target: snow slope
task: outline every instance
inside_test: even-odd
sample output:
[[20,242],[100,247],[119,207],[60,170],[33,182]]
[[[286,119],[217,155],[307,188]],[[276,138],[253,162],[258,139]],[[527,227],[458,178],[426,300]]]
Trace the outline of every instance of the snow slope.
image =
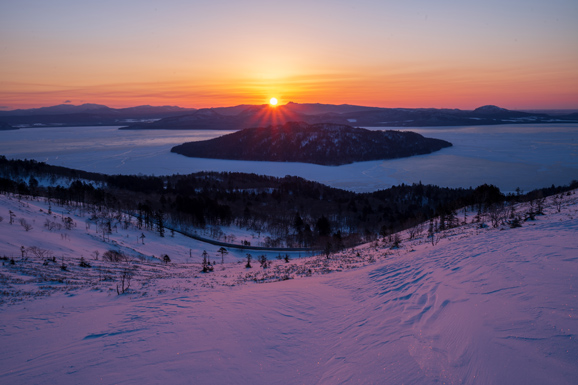
[[[273,262],[270,268],[261,270],[255,262],[251,270],[236,262],[218,265],[212,274],[199,274],[199,264],[183,260],[166,265],[151,258],[133,258],[131,262],[117,263],[91,260],[92,268],[82,269],[72,262],[78,256],[69,256],[68,273],[30,258],[0,267],[3,302],[0,306],[0,383],[119,384],[165,383],[226,384],[294,383],[311,384],[574,384],[578,376],[578,251],[578,199],[576,195],[565,196],[560,213],[548,198],[544,216],[523,223],[523,228],[481,228],[475,223],[445,231],[434,246],[424,233],[412,240],[403,232],[400,249],[382,241],[332,255]],[[117,296],[118,273],[128,267],[136,273],[130,291]],[[6,216],[0,224],[0,248],[18,237],[15,225],[8,225]],[[62,244],[82,248],[85,228],[72,230]],[[16,215],[47,215],[38,211],[25,211],[36,204],[28,201]],[[2,208],[16,202],[2,198]],[[525,212],[527,205],[520,205],[516,211]],[[144,244],[157,242],[147,236]],[[162,239],[168,246],[174,239]],[[110,280],[99,279],[109,273]]]

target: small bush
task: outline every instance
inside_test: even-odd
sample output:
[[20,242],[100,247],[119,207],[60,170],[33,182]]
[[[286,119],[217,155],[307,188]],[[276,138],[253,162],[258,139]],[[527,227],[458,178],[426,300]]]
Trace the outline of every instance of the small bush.
[[522,227],[521,221],[519,217],[516,217],[514,218],[508,222],[508,224],[510,227],[511,228],[517,228]]
[[20,224],[25,230],[27,232],[31,230],[33,228],[32,225],[27,222],[24,218],[20,218],[19,223],[20,221]]
[[44,225],[49,231],[56,230],[61,230],[62,228],[62,224],[52,221],[51,221],[48,219],[46,219]]
[[79,264],[80,267],[86,268],[90,268],[91,266],[82,256]]
[[263,268],[267,268],[269,267],[269,263],[267,257],[264,255],[262,255],[258,257],[258,261],[259,261],[261,267]]
[[125,261],[128,259],[122,252],[114,250],[108,250],[102,255],[102,259],[106,261],[113,262],[120,262]]

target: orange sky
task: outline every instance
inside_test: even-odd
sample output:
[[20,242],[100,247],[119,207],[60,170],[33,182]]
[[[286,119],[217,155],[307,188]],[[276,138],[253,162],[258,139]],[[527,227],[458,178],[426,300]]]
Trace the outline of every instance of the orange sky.
[[280,102],[355,104],[388,107],[440,107],[470,109],[489,103],[508,108],[578,108],[578,2],[571,0],[533,1],[488,1],[476,3],[452,1],[413,1],[403,2],[360,0],[356,1],[242,1],[107,1],[24,1],[0,3],[0,28],[2,59],[0,66],[0,109],[37,107],[65,103],[98,103],[117,108],[144,104],[203,107],[266,103],[270,97],[277,97]]

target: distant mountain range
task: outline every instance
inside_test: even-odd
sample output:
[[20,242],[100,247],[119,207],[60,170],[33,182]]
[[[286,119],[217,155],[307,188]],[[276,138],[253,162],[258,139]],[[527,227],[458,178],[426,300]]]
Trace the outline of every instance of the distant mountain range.
[[292,122],[344,124],[369,127],[411,127],[434,126],[485,125],[523,123],[533,123],[578,122],[577,114],[553,116],[543,113],[514,111],[490,105],[472,110],[420,108],[415,109],[405,108],[385,108],[343,105],[305,104],[290,103],[286,105],[274,107],[268,105],[250,106],[242,106],[214,109],[200,109],[190,114],[167,118],[151,123],[135,123],[120,129],[191,129],[236,130],[253,127],[264,127]]
[[338,124],[324,123],[313,124],[290,122],[282,125],[245,129],[210,140],[186,143],[172,148],[172,152],[191,157],[242,160],[289,162],[301,162],[325,165],[340,165],[363,161],[390,159],[430,153],[453,145],[445,140],[426,138],[419,134],[412,132],[392,131],[375,131]]
[[514,111],[490,105],[471,110],[423,108],[383,108],[352,105],[309,104],[290,103],[275,107],[267,105],[242,105],[226,107],[195,109],[172,106],[141,106],[117,109],[97,104],[85,104],[78,106],[67,104],[41,108],[6,111],[0,111],[0,129],[36,126],[76,126],[99,125],[118,125],[125,129],[194,129],[237,130],[253,127],[264,127],[292,122],[344,124],[358,126],[391,127],[482,125],[526,123],[559,123],[578,122],[578,113],[555,113]]
[[101,125],[124,125],[137,122],[150,122],[172,116],[186,114],[196,111],[196,109],[184,108],[173,106],[151,106],[147,105],[117,109],[97,104],[83,104],[78,106],[67,104],[53,106],[30,109],[20,109],[8,111],[0,111],[0,123],[14,128],[36,126],[78,126]]

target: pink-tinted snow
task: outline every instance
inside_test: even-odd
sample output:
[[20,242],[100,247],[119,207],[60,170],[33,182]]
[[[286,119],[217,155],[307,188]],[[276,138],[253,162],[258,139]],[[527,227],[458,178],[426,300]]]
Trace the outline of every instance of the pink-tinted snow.
[[[578,377],[578,195],[565,196],[560,213],[548,198],[544,216],[523,223],[522,228],[481,228],[475,223],[445,231],[434,246],[424,233],[410,241],[405,231],[398,249],[383,241],[333,255],[274,262],[266,271],[254,261],[252,270],[235,261],[217,266],[212,274],[201,274],[199,264],[180,257],[168,266],[151,257],[166,248],[177,254],[188,250],[185,240],[146,233],[145,247],[133,248],[147,257],[119,263],[91,260],[92,268],[82,269],[76,263],[81,254],[88,257],[93,249],[105,250],[112,247],[78,226],[63,237],[41,226],[47,214],[41,203],[0,196],[0,255],[12,253],[17,263],[1,265],[0,346],[0,383],[13,384],[142,384],[146,383],[195,384],[434,384],[575,384]],[[56,256],[67,253],[68,273],[34,260],[20,261],[20,244],[53,248]],[[117,296],[118,274],[127,267],[135,273],[130,291]],[[28,233],[18,224],[8,224],[8,207],[35,225]],[[517,212],[525,212],[527,205],[519,205]]]

